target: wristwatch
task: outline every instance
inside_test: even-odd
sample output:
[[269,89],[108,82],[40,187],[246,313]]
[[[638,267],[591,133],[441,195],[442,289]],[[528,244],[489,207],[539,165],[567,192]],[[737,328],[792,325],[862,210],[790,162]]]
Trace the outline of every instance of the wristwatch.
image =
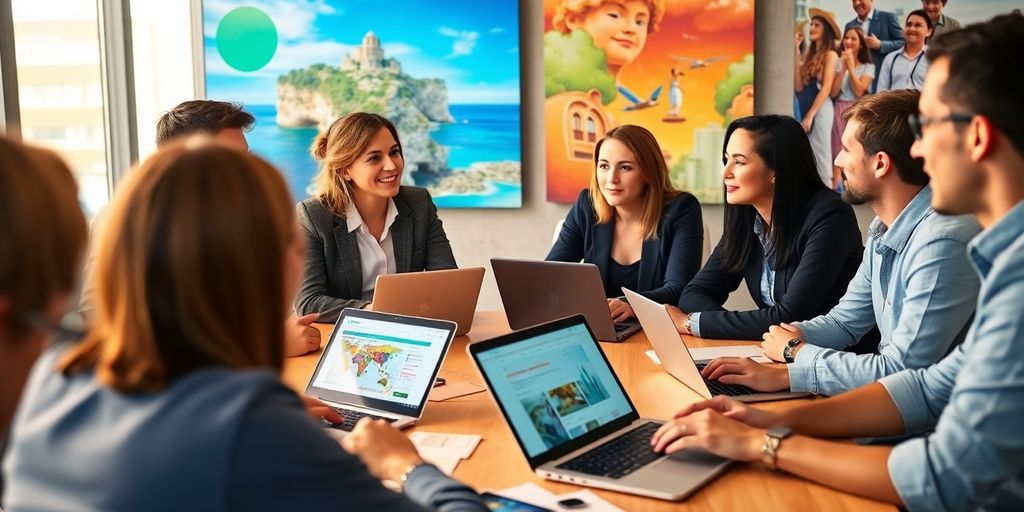
[[400,489],[404,489],[407,480],[411,473],[418,468],[425,465],[429,465],[430,464],[424,461],[420,461],[409,465],[407,469],[403,472],[398,483],[400,488]]
[[777,452],[782,440],[788,437],[792,434],[792,429],[784,426],[776,426],[769,429],[766,433],[765,439],[761,449],[763,463],[771,470],[776,470]]
[[693,335],[692,324],[692,319],[693,313],[688,313],[685,318],[683,324],[684,328],[688,334]]
[[783,350],[783,356],[786,363],[794,363],[795,357],[793,350],[803,341],[798,338],[793,338],[788,341],[786,346]]

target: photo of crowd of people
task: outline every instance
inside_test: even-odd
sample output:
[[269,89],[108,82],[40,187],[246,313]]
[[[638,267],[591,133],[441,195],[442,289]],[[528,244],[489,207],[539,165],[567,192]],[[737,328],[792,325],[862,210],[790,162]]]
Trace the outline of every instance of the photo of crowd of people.
[[955,0],[797,0],[795,37],[794,114],[808,134],[822,181],[831,188],[839,190],[843,179],[833,163],[840,150],[840,136],[846,127],[841,114],[855,101],[868,94],[899,89],[921,90],[929,64],[926,54],[929,42],[940,35],[958,29],[963,25],[986,20],[995,15],[1021,9],[1020,0],[995,0],[983,2]]

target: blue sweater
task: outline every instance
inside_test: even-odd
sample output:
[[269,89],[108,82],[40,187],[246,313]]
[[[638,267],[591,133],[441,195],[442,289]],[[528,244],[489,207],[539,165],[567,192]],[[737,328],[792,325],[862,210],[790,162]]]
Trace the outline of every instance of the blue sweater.
[[177,510],[369,510],[408,511],[429,508],[447,511],[487,510],[475,492],[430,466],[421,466],[408,476],[403,496],[388,490],[353,455],[349,455],[308,416],[298,396],[269,371],[211,368],[194,371],[176,380],[166,391],[155,394],[122,394],[99,384],[91,373],[65,376],[53,369],[63,350],[56,348],[44,354],[35,367],[11,431],[10,447],[4,465],[7,486],[4,502],[8,512],[46,510]]

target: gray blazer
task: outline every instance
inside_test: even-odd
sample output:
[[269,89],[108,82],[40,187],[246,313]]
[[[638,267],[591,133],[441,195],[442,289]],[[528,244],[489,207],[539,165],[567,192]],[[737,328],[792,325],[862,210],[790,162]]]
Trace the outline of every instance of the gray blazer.
[[[362,268],[355,233],[349,233],[344,218],[334,215],[316,198],[310,198],[297,205],[298,219],[305,233],[307,244],[307,257],[304,277],[297,295],[295,307],[299,315],[320,313],[319,322],[334,322],[345,307],[364,308],[369,302],[362,300]],[[398,214],[390,229],[398,273],[458,268],[435,206],[427,190],[422,188],[402,186],[394,201]]]

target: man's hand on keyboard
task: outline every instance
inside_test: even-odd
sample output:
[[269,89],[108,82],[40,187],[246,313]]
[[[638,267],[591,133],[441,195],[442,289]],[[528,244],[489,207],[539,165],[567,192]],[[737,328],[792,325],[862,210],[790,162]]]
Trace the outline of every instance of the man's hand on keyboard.
[[301,396],[308,415],[318,421],[322,419],[331,423],[341,423],[343,419],[342,415],[334,408],[313,397]]
[[745,357],[719,357],[708,363],[702,372],[702,376],[708,380],[716,380],[723,384],[735,384],[745,386],[760,392],[788,391],[790,387],[788,370],[786,365],[774,364],[762,364]]
[[651,439],[655,452],[669,454],[690,448],[701,448],[713,454],[733,460],[746,461],[760,460],[761,448],[765,435],[765,430],[753,427],[727,417],[713,409],[703,409],[689,415],[671,420],[662,425]]

